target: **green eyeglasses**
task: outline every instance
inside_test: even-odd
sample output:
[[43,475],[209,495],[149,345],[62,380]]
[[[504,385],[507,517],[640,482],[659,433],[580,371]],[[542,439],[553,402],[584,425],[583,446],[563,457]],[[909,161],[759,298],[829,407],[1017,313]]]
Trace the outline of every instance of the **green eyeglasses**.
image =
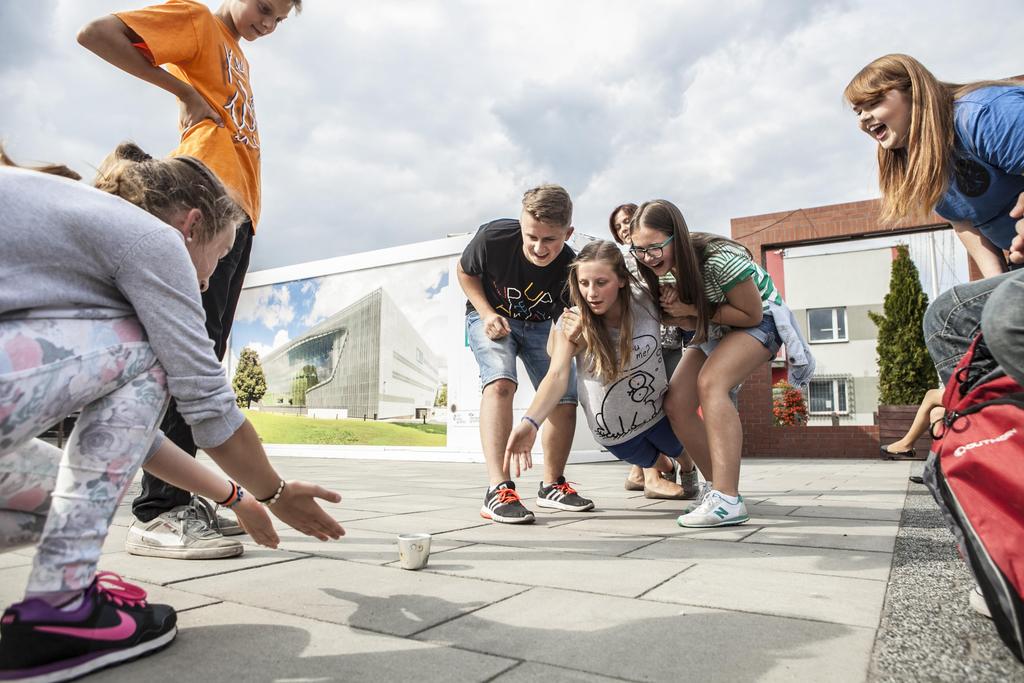
[[630,254],[637,258],[646,260],[648,257],[654,259],[660,258],[663,254],[664,248],[674,239],[674,234],[664,241],[658,244],[654,244],[644,248],[632,246],[629,249]]

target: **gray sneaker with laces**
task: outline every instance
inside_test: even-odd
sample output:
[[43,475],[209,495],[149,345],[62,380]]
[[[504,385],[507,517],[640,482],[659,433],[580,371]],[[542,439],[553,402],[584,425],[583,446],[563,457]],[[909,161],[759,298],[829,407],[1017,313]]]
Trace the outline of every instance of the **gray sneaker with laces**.
[[199,496],[193,496],[191,504],[196,510],[199,517],[208,523],[211,528],[225,536],[231,536],[242,535],[246,533],[235,517],[229,517],[217,514],[220,507],[219,505]]
[[128,531],[124,547],[129,554],[174,559],[217,559],[242,555],[244,548],[239,541],[226,538],[220,533],[210,527],[209,522],[201,518],[195,505],[186,505],[176,507],[148,522],[134,520]]

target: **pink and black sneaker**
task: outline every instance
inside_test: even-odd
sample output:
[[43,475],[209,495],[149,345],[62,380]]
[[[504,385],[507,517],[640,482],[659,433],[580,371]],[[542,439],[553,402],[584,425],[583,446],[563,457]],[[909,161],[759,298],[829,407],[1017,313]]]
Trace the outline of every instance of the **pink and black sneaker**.
[[38,599],[31,599],[10,606],[0,618],[0,681],[47,683],[70,680],[156,652],[169,644],[177,634],[175,609],[166,605],[151,605],[146,602],[146,592],[111,572],[99,572],[83,596],[82,604],[73,610],[65,611]]

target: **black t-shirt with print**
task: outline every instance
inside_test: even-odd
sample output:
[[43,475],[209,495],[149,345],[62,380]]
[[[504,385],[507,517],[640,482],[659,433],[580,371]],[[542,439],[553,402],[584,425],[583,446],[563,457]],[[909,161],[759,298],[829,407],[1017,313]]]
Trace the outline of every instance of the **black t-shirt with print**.
[[[523,251],[523,240],[519,220],[499,219],[483,225],[463,252],[460,262],[463,272],[480,277],[486,298],[499,314],[514,319],[535,322],[553,319],[569,306],[566,285],[569,265],[576,255],[566,243],[559,254],[548,266],[540,267],[528,261]],[[467,314],[475,310],[471,303],[467,301]]]

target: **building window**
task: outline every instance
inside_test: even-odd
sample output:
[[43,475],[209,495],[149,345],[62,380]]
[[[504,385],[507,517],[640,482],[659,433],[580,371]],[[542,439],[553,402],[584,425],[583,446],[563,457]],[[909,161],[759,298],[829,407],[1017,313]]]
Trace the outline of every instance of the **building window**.
[[808,410],[811,415],[829,415],[833,414],[844,415],[849,415],[849,398],[848,394],[849,382],[846,378],[834,378],[830,379],[812,379],[809,384],[808,391]]
[[846,307],[807,309],[807,319],[809,334],[809,342],[814,343],[844,342],[848,341],[847,330],[846,311]]

